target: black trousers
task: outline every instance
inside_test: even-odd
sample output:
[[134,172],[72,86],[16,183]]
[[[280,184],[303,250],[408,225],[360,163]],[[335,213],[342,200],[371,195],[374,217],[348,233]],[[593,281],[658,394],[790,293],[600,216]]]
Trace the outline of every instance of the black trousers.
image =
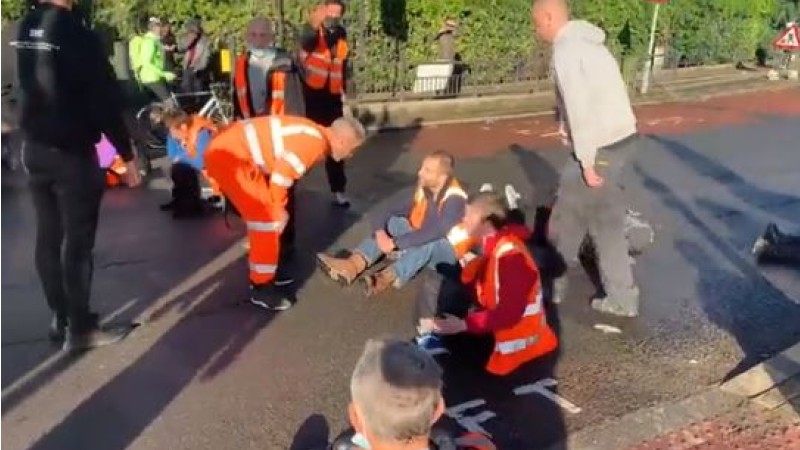
[[179,162],[172,165],[170,169],[170,174],[173,184],[172,195],[176,209],[185,208],[192,208],[201,203],[201,189],[198,171],[189,164]]
[[93,272],[93,252],[101,201],[104,190],[104,178],[94,148],[88,148],[81,152],[70,152],[32,142],[25,142],[23,150],[23,161],[29,174],[29,183],[37,219],[37,233],[35,255],[36,268],[49,306],[55,315],[68,319],[70,328],[77,333],[91,328],[97,323],[95,317],[90,311],[90,297]]
[[[323,90],[313,90],[306,87],[304,90],[304,94],[306,106],[307,118],[320,125],[328,127],[337,119],[342,117],[342,112],[343,106],[340,96],[331,94]],[[346,189],[347,180],[344,161],[336,161],[328,155],[325,162],[325,167],[330,189],[332,193],[344,193]]]
[[[417,299],[414,314],[414,325],[416,329],[420,319],[442,317],[449,314],[464,319],[478,303],[474,292],[461,283],[458,277],[453,274],[443,275],[437,272],[425,269],[420,275],[422,279],[417,292]],[[486,364],[494,346],[494,338],[490,335],[474,335],[465,333],[445,337],[445,343],[452,352],[459,355],[461,360],[471,367],[482,367]]]
[[170,89],[166,82],[162,81],[152,83],[148,83],[143,85],[149,92],[150,100],[156,101],[160,101],[162,102],[170,99]]

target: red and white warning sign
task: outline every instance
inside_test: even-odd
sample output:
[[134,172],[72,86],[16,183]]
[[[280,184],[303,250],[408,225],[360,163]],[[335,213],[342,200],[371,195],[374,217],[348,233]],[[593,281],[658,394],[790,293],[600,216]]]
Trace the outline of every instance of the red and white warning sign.
[[800,51],[800,27],[795,23],[787,24],[787,28],[779,34],[773,42],[773,46],[779,49],[790,51]]

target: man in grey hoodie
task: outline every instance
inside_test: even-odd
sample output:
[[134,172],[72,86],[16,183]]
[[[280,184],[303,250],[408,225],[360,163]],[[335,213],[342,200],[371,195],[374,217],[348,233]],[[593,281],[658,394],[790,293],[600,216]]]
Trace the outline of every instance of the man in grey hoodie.
[[[554,244],[569,265],[577,264],[581,244],[587,234],[591,237],[595,246],[604,292],[592,300],[592,307],[600,312],[631,317],[638,315],[639,293],[633,278],[625,230],[626,207],[620,184],[624,164],[637,145],[636,121],[622,76],[616,61],[604,44],[605,32],[586,21],[570,21],[565,0],[535,0],[531,11],[539,37],[553,45],[553,74],[556,82],[560,128],[565,139],[571,141],[574,153],[574,162],[569,162],[562,172],[559,189],[550,227]],[[565,287],[566,277],[558,283]]]

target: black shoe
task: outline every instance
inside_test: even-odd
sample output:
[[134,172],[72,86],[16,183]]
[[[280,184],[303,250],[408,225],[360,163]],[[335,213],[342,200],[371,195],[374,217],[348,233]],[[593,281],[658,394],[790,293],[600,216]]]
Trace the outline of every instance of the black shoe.
[[84,351],[113,344],[118,342],[125,338],[134,328],[127,326],[125,327],[119,327],[103,329],[98,327],[94,327],[84,331],[74,333],[67,329],[66,338],[62,349],[67,352],[77,352]]
[[67,324],[67,319],[64,317],[60,317],[56,315],[52,319],[48,335],[49,341],[56,343],[61,342],[65,339]]
[[251,285],[250,290],[250,303],[261,308],[271,311],[282,311],[290,309],[293,305],[289,298],[284,294],[275,289],[275,285],[265,284],[263,285]]
[[337,207],[344,209],[350,208],[350,200],[342,192],[338,192],[333,194],[332,204]]
[[160,211],[172,211],[175,207],[176,203],[174,199],[170,201],[159,206]]

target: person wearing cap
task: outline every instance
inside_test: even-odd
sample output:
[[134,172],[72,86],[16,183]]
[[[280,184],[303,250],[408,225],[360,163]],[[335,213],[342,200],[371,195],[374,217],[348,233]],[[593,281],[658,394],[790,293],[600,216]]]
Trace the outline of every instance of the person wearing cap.
[[444,413],[445,405],[442,393],[442,369],[433,358],[410,343],[392,338],[382,339],[372,339],[367,342],[353,372],[350,385],[351,399],[348,409],[350,423],[354,427],[336,438],[331,446],[333,450],[417,450],[424,449],[437,450],[454,449],[492,450],[496,448],[487,437],[478,433],[469,433],[456,437],[449,433],[434,429],[434,425]]
[[171,90],[168,85],[176,78],[175,74],[166,70],[165,65],[165,55],[163,46],[161,41],[162,35],[161,31],[162,27],[162,21],[155,17],[151,17],[148,21],[148,30],[141,41],[138,58],[140,65],[138,72],[139,80],[144,87],[151,92],[154,97],[160,101],[164,101],[169,99]]
[[208,70],[211,57],[211,52],[210,43],[202,28],[200,20],[196,19],[191,19],[185,23],[186,34],[184,40],[179,47],[178,51],[184,54],[182,65],[182,75],[181,88],[183,92],[196,92],[203,91],[208,81]]

